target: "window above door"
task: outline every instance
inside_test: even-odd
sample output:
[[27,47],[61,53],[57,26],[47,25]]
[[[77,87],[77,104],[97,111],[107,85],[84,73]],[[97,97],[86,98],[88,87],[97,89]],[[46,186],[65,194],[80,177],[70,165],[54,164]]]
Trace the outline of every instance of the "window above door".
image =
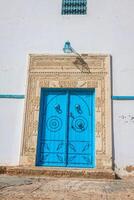
[[87,13],[87,0],[62,0],[62,15],[86,15]]

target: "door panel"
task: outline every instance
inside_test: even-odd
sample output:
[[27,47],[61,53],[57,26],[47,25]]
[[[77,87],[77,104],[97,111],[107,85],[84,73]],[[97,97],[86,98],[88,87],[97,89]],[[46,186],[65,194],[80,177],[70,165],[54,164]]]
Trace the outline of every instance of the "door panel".
[[65,166],[66,164],[66,141],[65,134],[66,136],[67,116],[67,97],[66,92],[46,92],[48,93],[44,93],[44,98],[42,118],[41,142],[40,145],[41,149],[41,153],[40,164],[44,165],[57,166]]
[[92,130],[92,126],[91,119],[92,113],[91,104],[92,106],[91,96],[90,92],[72,92],[74,91],[70,92],[70,101],[69,106],[70,104],[69,115],[69,125],[68,144],[68,161],[67,165],[70,166],[78,167],[83,166],[90,166],[91,164],[91,154],[92,136],[91,134]]

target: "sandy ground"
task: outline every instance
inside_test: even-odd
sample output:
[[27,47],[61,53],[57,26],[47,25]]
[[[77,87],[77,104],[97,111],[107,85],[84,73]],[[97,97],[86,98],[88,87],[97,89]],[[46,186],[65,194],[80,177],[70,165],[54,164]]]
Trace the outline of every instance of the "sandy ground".
[[134,178],[123,180],[92,180],[84,178],[63,178],[41,177],[22,177],[16,176],[0,175],[0,200],[19,200],[17,199],[26,200],[134,200]]

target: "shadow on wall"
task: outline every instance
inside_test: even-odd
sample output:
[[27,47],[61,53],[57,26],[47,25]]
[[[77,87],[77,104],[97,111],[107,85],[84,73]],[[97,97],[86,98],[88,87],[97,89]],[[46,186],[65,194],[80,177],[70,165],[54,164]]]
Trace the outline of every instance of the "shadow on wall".
[[86,61],[80,56],[81,57],[76,57],[76,59],[73,63],[76,67],[78,69],[82,72],[85,72],[90,73],[90,69],[87,63],[88,62],[84,62]]

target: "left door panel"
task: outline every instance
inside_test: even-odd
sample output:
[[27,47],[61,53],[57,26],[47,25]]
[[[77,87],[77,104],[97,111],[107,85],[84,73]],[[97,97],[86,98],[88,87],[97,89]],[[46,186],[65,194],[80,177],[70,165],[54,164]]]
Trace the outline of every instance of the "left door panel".
[[67,102],[67,93],[63,91],[53,91],[42,89],[41,93],[41,97],[39,127],[38,147],[37,148],[37,160],[36,164],[42,166],[66,166],[66,155],[67,127],[67,113],[68,107]]

